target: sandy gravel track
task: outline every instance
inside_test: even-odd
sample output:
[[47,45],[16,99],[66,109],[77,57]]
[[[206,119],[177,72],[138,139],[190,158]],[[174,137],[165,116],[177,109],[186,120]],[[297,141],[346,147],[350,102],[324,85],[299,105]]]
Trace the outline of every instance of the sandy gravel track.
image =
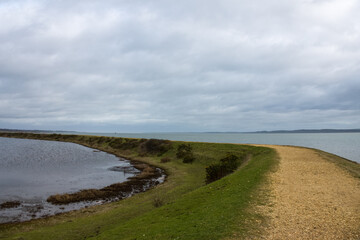
[[344,170],[329,162],[320,157],[314,150],[302,148],[283,146],[266,146],[276,149],[280,157],[280,161],[278,169],[274,172],[270,174],[270,178],[272,195],[271,204],[260,208],[259,211],[270,217],[270,221],[263,237],[265,239],[360,239],[360,181],[349,174]]

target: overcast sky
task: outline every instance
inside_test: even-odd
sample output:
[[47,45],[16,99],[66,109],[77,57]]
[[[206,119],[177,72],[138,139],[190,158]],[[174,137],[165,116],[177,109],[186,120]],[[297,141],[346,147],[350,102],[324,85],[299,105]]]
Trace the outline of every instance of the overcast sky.
[[223,0],[171,1],[165,0],[147,1],[81,1],[1,0],[0,5],[0,128],[39,129],[115,132],[234,131],[324,128],[360,128],[360,0]]

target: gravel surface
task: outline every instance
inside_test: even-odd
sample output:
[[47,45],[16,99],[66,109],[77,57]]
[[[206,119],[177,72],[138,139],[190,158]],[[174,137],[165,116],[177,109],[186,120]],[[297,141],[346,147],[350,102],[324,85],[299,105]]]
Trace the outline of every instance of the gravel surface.
[[360,239],[360,181],[349,174],[344,170],[329,162],[320,157],[314,150],[302,148],[283,146],[266,146],[276,149],[280,157],[280,161],[278,169],[274,172],[270,174],[271,189],[272,193],[271,202],[267,205],[256,210],[261,213],[269,216],[270,220],[262,239]]

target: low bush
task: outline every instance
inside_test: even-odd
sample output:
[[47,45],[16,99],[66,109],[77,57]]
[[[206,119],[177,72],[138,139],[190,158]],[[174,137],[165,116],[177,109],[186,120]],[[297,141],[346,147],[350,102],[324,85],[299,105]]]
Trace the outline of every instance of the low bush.
[[107,141],[107,138],[105,137],[98,137],[97,139],[97,143],[100,144],[101,144]]
[[166,152],[171,149],[171,142],[168,140],[150,139],[149,139],[145,141],[140,145],[140,153],[156,154],[160,156]]
[[176,154],[177,158],[183,159],[183,163],[192,163],[195,159],[195,157],[192,151],[192,148],[190,144],[180,144],[178,147],[177,152]]
[[116,138],[112,138],[110,142],[109,141],[109,146],[115,149],[119,149],[124,150],[133,149],[139,147],[142,143],[146,141],[146,139],[134,139]]
[[192,154],[194,153],[188,153],[183,159],[183,163],[192,163],[195,159],[194,155]]
[[112,138],[110,142],[109,141],[109,146],[115,149],[121,149],[123,140],[121,139],[123,138]]
[[210,183],[217,180],[222,178],[227,175],[235,171],[238,167],[240,165],[244,162],[246,158],[246,154],[242,154],[240,157],[232,154],[230,154],[225,157],[221,159],[219,163],[215,163],[207,167],[206,168],[206,183]]
[[229,154],[229,155],[224,158],[223,157],[220,161],[220,164],[224,167],[226,172],[232,172],[236,170],[239,164],[238,161],[239,159],[240,158],[232,154]]
[[192,148],[190,144],[180,144],[178,147],[177,152],[176,154],[177,158],[183,158],[188,155],[192,153]]
[[228,174],[226,171],[224,166],[220,163],[215,163],[217,164],[213,164],[207,167],[206,168],[206,182],[207,184],[217,180],[220,179]]

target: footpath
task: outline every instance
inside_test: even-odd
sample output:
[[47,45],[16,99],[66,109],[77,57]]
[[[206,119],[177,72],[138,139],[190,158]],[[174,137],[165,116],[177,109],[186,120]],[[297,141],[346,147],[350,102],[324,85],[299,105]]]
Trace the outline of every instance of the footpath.
[[270,221],[265,230],[264,239],[360,239],[360,179],[352,176],[347,171],[324,159],[314,150],[296,147],[265,145],[275,149],[278,153],[280,158],[278,169],[270,174],[271,200],[270,204],[258,209],[262,214],[269,216]]

